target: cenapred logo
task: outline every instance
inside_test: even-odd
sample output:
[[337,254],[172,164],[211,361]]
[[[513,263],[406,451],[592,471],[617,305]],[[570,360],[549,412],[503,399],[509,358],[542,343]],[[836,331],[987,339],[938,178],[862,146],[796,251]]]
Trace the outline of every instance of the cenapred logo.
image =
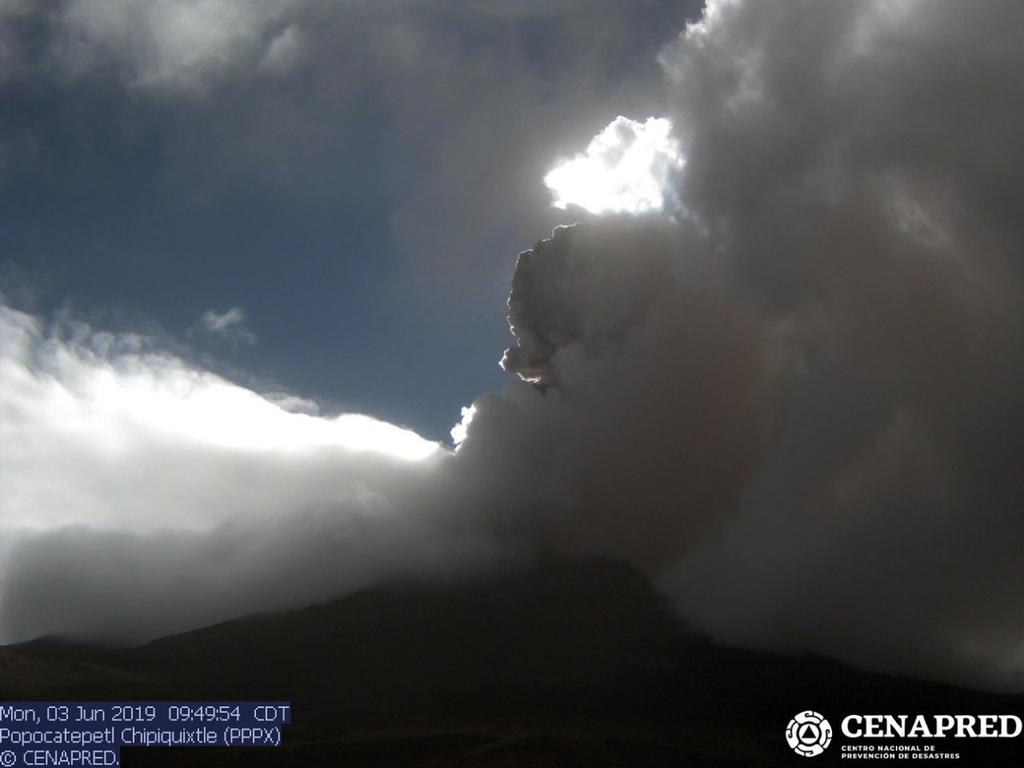
[[796,753],[806,757],[812,757],[822,754],[829,745],[832,739],[832,729],[828,721],[819,713],[809,710],[797,714],[789,723],[786,730],[786,738],[789,745]]

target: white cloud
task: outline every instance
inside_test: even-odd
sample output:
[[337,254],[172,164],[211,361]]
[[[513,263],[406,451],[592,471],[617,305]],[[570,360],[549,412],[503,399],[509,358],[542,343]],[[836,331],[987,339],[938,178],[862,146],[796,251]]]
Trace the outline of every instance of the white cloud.
[[[309,503],[318,495],[305,492],[302,472],[282,482],[281,470],[297,459],[359,463],[363,456],[379,456],[388,461],[418,461],[438,453],[440,446],[404,429],[355,413],[328,418],[292,412],[257,394],[158,350],[144,337],[106,334],[81,325],[45,333],[37,319],[4,306],[0,313],[3,451],[0,467],[0,526],[43,527],[57,524],[106,522],[144,528],[178,524],[207,525],[241,509],[269,511],[290,493],[296,496],[288,502]],[[211,469],[222,462],[240,471],[270,465],[240,484],[226,476],[218,481]],[[188,480],[193,471],[201,480],[197,483]]]
[[252,345],[256,343],[257,337],[246,325],[247,313],[240,307],[236,306],[219,313],[211,309],[203,313],[198,322],[189,333],[200,331],[210,335],[224,339],[236,345]]
[[279,404],[160,350],[147,337],[105,333],[66,319],[49,328],[30,315],[0,304],[0,602],[0,643],[53,631],[140,639],[256,610],[329,598],[383,574],[412,569],[455,567],[479,547],[474,537],[448,535],[429,511],[446,505],[417,506],[427,494],[424,483],[451,454],[408,430],[356,413],[327,418],[286,410],[286,406],[315,407],[294,398]]
[[584,152],[558,165],[544,177],[544,184],[554,193],[553,205],[559,208],[577,205],[593,213],[619,212],[640,213],[662,210],[671,185],[672,172],[682,169],[684,162],[679,143],[672,135],[672,125],[670,119],[651,117],[642,123],[620,116],[593,138]]
[[457,447],[466,439],[470,425],[476,413],[476,409],[474,405],[461,408],[461,420],[451,428],[450,433],[454,443]]
[[222,333],[234,327],[240,326],[245,320],[245,313],[243,309],[237,306],[229,309],[221,313],[211,310],[206,311],[201,318],[201,323],[208,331]]

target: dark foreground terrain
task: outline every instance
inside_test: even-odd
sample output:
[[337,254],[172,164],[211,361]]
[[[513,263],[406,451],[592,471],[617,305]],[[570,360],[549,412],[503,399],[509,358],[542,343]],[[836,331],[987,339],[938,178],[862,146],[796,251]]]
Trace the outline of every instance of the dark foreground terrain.
[[[813,656],[783,656],[724,648],[683,630],[641,576],[626,565],[606,561],[549,559],[530,569],[446,584],[381,586],[323,605],[280,615],[250,617],[167,638],[130,650],[110,650],[45,639],[0,650],[0,699],[76,699],[291,700],[294,714],[281,750],[125,750],[123,765],[294,766],[434,766],[769,766],[854,764],[840,759],[842,736],[820,757],[800,758],[785,745],[785,725],[796,712],[812,708],[828,717],[836,730],[844,713],[1024,714],[1024,696],[1002,696],[862,672]],[[931,765],[1024,765],[1023,738],[1006,741],[983,740],[928,742],[961,754],[959,762],[923,761]],[[921,764],[921,760],[873,760],[855,762]]]

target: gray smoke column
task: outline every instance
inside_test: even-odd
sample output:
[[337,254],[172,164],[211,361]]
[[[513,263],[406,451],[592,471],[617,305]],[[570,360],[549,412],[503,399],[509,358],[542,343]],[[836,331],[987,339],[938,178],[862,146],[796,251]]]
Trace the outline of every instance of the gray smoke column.
[[655,576],[690,620],[724,640],[760,647],[809,649],[872,667],[1019,690],[1024,684],[1024,490],[1017,465],[1024,452],[1024,279],[1024,180],[1019,138],[1024,135],[1024,52],[1017,39],[1024,12],[1019,3],[885,2],[809,3],[717,1],[661,55],[674,95],[673,121],[687,162],[679,175],[675,218],[595,218],[553,236],[519,258],[509,305],[515,343],[503,359],[507,369],[532,382],[537,394],[483,398],[476,405],[462,450],[517,469],[523,482],[546,490],[534,522],[542,540],[629,558]]
[[760,326],[744,307],[722,301],[720,265],[688,228],[657,218],[613,217],[558,231],[519,258],[509,301],[511,326],[518,342],[506,352],[503,367],[531,382],[529,394],[479,399],[458,458],[475,465],[468,474],[490,473],[490,465],[525,468],[527,483],[540,498],[524,505],[520,518],[543,542],[561,548],[621,557],[652,571],[671,563],[696,541],[731,518],[759,460],[766,426],[760,396],[773,364],[772,329]]

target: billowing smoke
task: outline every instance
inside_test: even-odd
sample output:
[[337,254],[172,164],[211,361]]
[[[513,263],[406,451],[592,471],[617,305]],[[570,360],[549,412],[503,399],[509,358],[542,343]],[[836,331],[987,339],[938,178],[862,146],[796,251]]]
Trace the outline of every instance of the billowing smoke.
[[1024,447],[1024,312],[1022,274],[1024,176],[1017,144],[1024,127],[1024,83],[1019,76],[1024,55],[1007,28],[1023,20],[1020,5],[994,1],[964,6],[943,2],[717,3],[661,57],[676,94],[676,122],[689,161],[679,193],[683,205],[735,270],[731,296],[788,329],[791,364],[771,381],[772,434],[753,483],[745,487],[738,517],[717,541],[704,543],[678,564],[671,582],[685,613],[720,636],[748,643],[808,647],[870,665],[1021,686],[1024,662],[1023,581],[1024,490],[1013,468]]
[[[1018,138],[1024,134],[1024,52],[1017,39],[1024,8],[1015,2],[815,2],[721,0],[661,54],[674,101],[666,108],[676,139],[665,212],[587,217],[519,256],[509,301],[513,341],[502,362],[513,377],[503,391],[479,397],[457,429],[457,450],[431,449],[419,462],[308,437],[330,420],[276,409],[276,419],[319,425],[282,451],[265,442],[213,446],[125,415],[99,419],[72,369],[106,370],[117,392],[129,386],[124,367],[186,369],[183,362],[130,350],[95,349],[103,335],[58,340],[12,313],[3,332],[29,341],[5,346],[4,365],[24,385],[4,400],[5,436],[22,423],[15,458],[5,449],[3,532],[13,538],[1,577],[3,630],[10,637],[61,631],[116,634],[132,623],[145,636],[251,610],[322,598],[398,572],[432,573],[492,561],[522,546],[623,557],[649,573],[691,623],[726,641],[764,648],[809,649],[867,666],[1003,688],[1024,688],[1024,489],[1016,466],[1024,452],[1024,274],[1024,184]],[[5,491],[30,485],[16,476],[17,467],[52,468],[48,500],[33,502],[39,522],[18,519]]]
[[676,219],[598,218],[564,230],[519,259],[509,304],[515,342],[504,366],[536,384],[535,394],[484,398],[475,407],[463,449],[499,466],[529,465],[527,484],[543,489],[535,523],[544,541],[628,558],[652,573],[688,619],[726,641],[762,647],[811,649],[869,666],[1010,688],[1023,685],[1024,490],[1014,466],[1024,451],[1024,313],[1022,273],[1024,179],[1017,144],[1024,131],[1024,84],[1018,76],[1024,57],[1006,21],[1022,19],[1020,6],[992,1],[964,8],[947,2],[861,3],[720,2],[661,55],[674,95],[671,117],[687,163],[678,175]]
[[518,343],[507,351],[502,365],[532,383],[518,386],[525,392],[478,399],[460,454],[474,476],[497,468],[527,464],[529,476],[515,479],[542,494],[522,511],[542,540],[560,548],[618,556],[654,571],[676,560],[690,546],[732,517],[742,489],[755,470],[766,428],[760,393],[774,365],[773,328],[762,327],[743,309],[721,299],[719,265],[693,232],[668,220],[615,218],[557,230],[552,238],[519,257],[509,302],[510,322]]

